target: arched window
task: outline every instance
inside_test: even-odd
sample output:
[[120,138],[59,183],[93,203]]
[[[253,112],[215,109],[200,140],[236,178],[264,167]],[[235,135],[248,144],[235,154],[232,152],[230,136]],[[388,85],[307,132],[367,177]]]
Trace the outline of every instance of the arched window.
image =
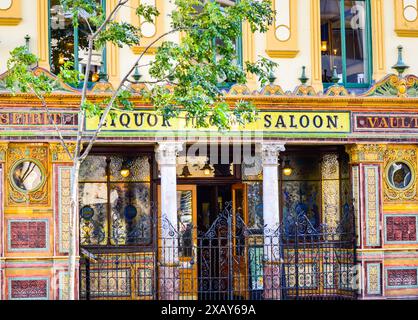
[[[347,87],[355,88],[368,87],[371,82],[372,69],[371,42],[370,5],[368,0],[321,0],[321,41],[322,63],[322,79],[325,86],[329,85],[337,81]],[[336,72],[333,71],[336,66]]]
[[[72,21],[72,14],[69,12],[65,12],[59,0],[49,0],[49,15],[50,53],[50,64],[52,73],[58,74],[62,65],[67,61],[74,61],[74,67],[84,74],[86,66],[87,58],[88,37],[90,30],[86,22],[88,15],[86,12],[80,12],[79,22],[78,27],[74,27]],[[105,49],[101,50],[94,50],[92,58],[90,78],[89,79],[90,82],[95,82],[99,80],[99,74],[101,71],[106,72],[105,53]],[[105,8],[105,0],[95,0]]]

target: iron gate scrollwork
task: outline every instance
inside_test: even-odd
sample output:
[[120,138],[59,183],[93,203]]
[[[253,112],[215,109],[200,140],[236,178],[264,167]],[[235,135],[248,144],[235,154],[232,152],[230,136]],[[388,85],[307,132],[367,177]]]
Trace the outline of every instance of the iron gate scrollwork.
[[231,203],[227,203],[224,209],[210,226],[200,230],[189,221],[174,227],[166,217],[162,216],[159,224],[153,221],[154,242],[149,251],[139,252],[107,252],[103,249],[94,253],[84,251],[80,274],[80,298],[85,299],[189,299],[212,300],[286,299],[355,299],[355,262],[354,220],[351,208],[345,207],[340,221],[337,227],[332,228],[324,224],[316,225],[302,212],[291,211],[277,228],[268,230],[266,226],[261,230],[248,228],[242,217],[234,212]]

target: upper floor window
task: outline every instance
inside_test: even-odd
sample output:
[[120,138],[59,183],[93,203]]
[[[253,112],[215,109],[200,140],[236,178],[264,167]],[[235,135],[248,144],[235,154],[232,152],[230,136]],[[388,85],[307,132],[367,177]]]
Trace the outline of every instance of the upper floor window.
[[[236,60],[231,62],[236,64],[241,67],[243,66],[242,43],[242,36],[238,36],[234,44],[235,51],[236,55]],[[223,8],[233,6],[241,0],[210,0],[216,2]],[[227,88],[234,84],[234,79],[229,79],[219,79],[219,87],[223,88]],[[214,38],[214,46],[218,48],[223,45],[222,40]],[[216,56],[215,58],[218,62],[222,57],[218,50],[216,50]],[[199,7],[196,7],[196,9],[199,13]]]
[[[49,0],[50,16],[50,64],[52,73],[58,74],[62,65],[67,61],[74,61],[74,67],[84,74],[85,72],[87,60],[88,36],[91,33],[86,21],[89,15],[85,12],[80,12],[78,27],[74,27],[72,21],[72,14],[69,12],[65,12],[59,0]],[[91,82],[95,82],[99,80],[99,74],[102,68],[105,68],[104,57],[105,59],[105,50],[94,50],[92,58],[91,69],[89,80]],[[95,0],[98,4],[105,5],[105,0]]]
[[321,0],[321,40],[322,62],[322,79],[325,86],[330,85],[335,77],[333,70],[336,66],[336,74],[339,79],[338,83],[342,84],[348,87],[369,87],[371,80],[371,56],[370,13],[370,5],[368,0]]

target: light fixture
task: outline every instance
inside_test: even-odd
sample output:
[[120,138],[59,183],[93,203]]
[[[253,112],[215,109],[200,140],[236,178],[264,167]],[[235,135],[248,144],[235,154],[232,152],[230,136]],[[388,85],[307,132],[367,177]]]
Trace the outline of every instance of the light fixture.
[[94,74],[93,72],[92,78],[92,82],[97,82],[99,79],[100,78],[98,74],[97,73],[96,71]]
[[192,175],[190,172],[190,171],[188,167],[187,162],[186,164],[183,168],[182,171],[181,176],[187,178]]
[[324,52],[328,51],[328,45],[327,41],[321,41],[321,51]]
[[63,65],[65,63],[65,59],[63,54],[61,53],[59,56],[58,64],[59,63],[61,65]]
[[339,50],[335,48],[336,49],[333,49],[334,56],[335,55],[337,55],[338,51]]
[[130,161],[125,160],[124,162],[123,160],[120,171],[121,176],[125,178],[129,177],[130,173],[130,169],[131,165]]
[[204,175],[208,176],[209,175],[210,175],[213,170],[212,169],[209,164],[209,162],[206,162],[204,166],[201,170],[205,171],[204,172]]
[[292,175],[293,171],[293,169],[290,165],[290,160],[286,160],[285,163],[284,167],[283,167],[282,171],[285,176],[288,176]]

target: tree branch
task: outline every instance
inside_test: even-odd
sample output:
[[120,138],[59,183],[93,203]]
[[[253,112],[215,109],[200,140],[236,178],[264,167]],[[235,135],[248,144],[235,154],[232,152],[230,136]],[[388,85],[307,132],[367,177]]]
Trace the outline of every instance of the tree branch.
[[120,90],[134,70],[136,66],[143,57],[153,45],[163,38],[172,33],[178,32],[180,29],[174,29],[165,33],[160,36],[147,46],[124,77],[121,81],[118,87],[115,91],[105,109],[100,120],[98,127],[91,138],[85,150],[79,160],[82,161],[86,158],[90,151],[99,134],[114,103]]

